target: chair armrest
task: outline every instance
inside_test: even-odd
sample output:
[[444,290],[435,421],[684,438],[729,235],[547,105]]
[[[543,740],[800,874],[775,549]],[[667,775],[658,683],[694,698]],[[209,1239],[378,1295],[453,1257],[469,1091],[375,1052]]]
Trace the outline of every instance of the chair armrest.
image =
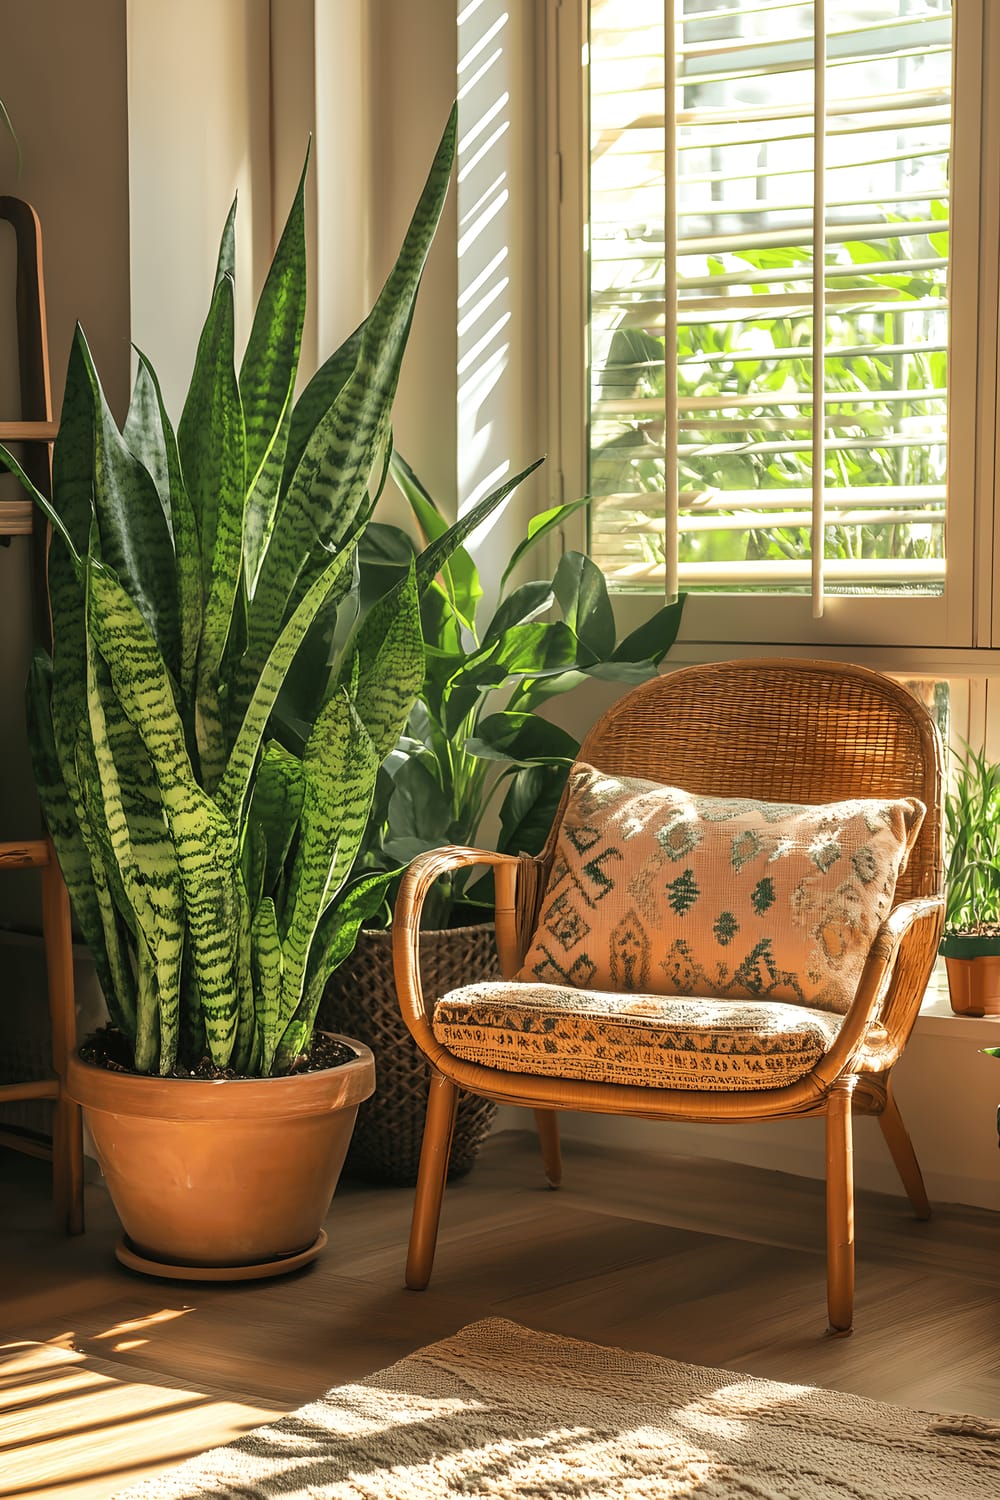
[[521,963],[516,901],[518,873],[526,867],[537,867],[535,859],[524,856],[514,856],[463,846],[448,846],[416,856],[401,881],[393,916],[392,939],[394,975],[398,997],[404,1021],[421,1049],[433,1060],[446,1051],[433,1036],[431,1021],[435,997],[425,997],[421,986],[419,937],[421,914],[428,891],[435,881],[448,872],[478,865],[488,865],[494,868],[496,897],[495,920],[498,952],[504,977],[511,977]]
[[916,1020],[935,959],[944,923],[945,897],[941,895],[910,900],[894,907],[879,928],[868,955],[856,993],[837,1040],[820,1066],[822,1071],[838,1072],[849,1059],[852,1072],[880,1072],[892,1066],[900,1055]]

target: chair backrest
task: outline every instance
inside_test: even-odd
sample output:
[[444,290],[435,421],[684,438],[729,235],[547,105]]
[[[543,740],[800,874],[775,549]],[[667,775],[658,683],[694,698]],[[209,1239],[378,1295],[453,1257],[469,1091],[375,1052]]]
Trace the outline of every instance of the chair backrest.
[[[704,795],[736,796],[813,805],[859,797],[915,796],[927,805],[927,815],[896,891],[896,901],[938,893],[943,881],[942,830],[943,758],[940,737],[929,713],[906,689],[883,675],[855,665],[809,660],[759,659],[693,666],[657,677],[624,695],[596,722],[581,747],[578,758],[613,774],[645,777]],[[562,814],[561,806],[543,857],[550,860]]]

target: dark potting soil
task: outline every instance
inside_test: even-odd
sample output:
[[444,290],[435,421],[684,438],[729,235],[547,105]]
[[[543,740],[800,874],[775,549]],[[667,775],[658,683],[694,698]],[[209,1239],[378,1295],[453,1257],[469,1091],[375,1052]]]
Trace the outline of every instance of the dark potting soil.
[[[80,1046],[79,1055],[84,1062],[116,1073],[130,1073],[140,1076],[131,1064],[131,1050],[124,1036],[111,1026],[100,1029]],[[294,1074],[313,1072],[339,1067],[354,1060],[357,1054],[349,1047],[329,1036],[317,1033],[314,1037],[310,1051],[299,1058],[290,1072]],[[207,1056],[202,1058],[194,1070],[175,1068],[166,1076],[179,1079],[220,1080],[237,1080],[246,1076],[228,1068],[219,1067]]]

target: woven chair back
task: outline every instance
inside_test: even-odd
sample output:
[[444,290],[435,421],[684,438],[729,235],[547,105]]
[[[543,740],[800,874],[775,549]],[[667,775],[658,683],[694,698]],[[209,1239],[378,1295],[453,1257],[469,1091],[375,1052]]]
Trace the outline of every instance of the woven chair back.
[[[942,748],[936,727],[926,708],[902,686],[866,668],[831,662],[763,659],[693,666],[653,679],[620,698],[593,727],[580,749],[579,758],[613,774],[647,777],[703,795],[736,796],[812,805],[859,797],[915,796],[926,804],[928,813],[897,889],[896,901],[934,894],[942,889]],[[561,806],[543,858],[550,859],[562,814]]]

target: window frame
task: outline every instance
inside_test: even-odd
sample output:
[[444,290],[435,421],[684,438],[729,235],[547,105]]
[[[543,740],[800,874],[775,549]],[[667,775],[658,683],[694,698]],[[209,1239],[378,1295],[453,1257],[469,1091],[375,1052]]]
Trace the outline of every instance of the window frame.
[[[809,596],[690,594],[681,635],[699,660],[733,653],[722,646],[782,647],[797,655],[808,649],[847,648],[855,660],[873,657],[894,670],[908,670],[914,647],[944,655],[960,674],[969,669],[968,653],[1000,646],[1000,571],[993,564],[1000,496],[995,432],[1000,417],[998,304],[1000,203],[1000,18],[987,0],[954,0],[953,248],[950,275],[948,506],[946,521],[947,580],[942,596],[917,598],[826,595],[822,619],[813,619]],[[546,168],[539,174],[545,201],[546,253],[549,443],[552,501],[585,493],[587,470],[588,279],[587,44],[588,0],[546,0],[542,108]],[[663,603],[660,591],[612,591],[622,628],[633,628]],[[587,523],[581,512],[565,526],[564,546],[587,550]],[[955,353],[972,345],[968,358]]]

